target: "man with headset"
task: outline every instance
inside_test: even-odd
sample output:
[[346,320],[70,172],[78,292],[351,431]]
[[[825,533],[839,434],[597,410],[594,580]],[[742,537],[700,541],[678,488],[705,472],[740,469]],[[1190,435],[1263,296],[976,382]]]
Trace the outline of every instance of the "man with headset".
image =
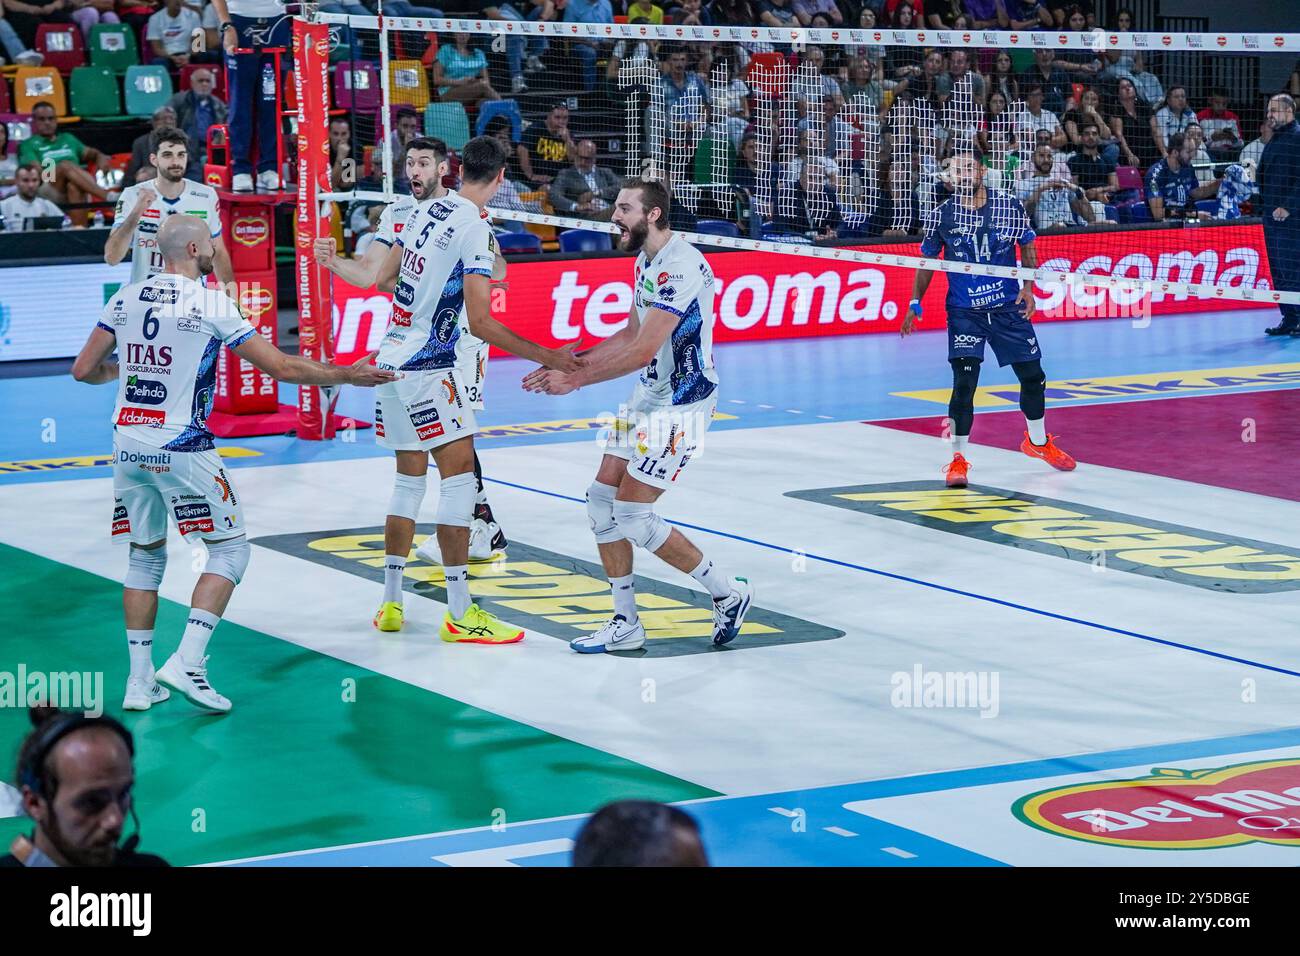
[[[49,707],[33,707],[29,712],[34,728],[20,747],[17,776],[24,812],[36,822],[33,834],[16,837],[8,855],[0,857],[0,867],[67,867],[71,866],[118,867],[168,866],[160,857],[134,852],[139,840],[139,824],[132,805],[134,780],[132,735],[120,722],[108,716],[90,717]],[[128,813],[135,821],[135,834],[119,846]]]

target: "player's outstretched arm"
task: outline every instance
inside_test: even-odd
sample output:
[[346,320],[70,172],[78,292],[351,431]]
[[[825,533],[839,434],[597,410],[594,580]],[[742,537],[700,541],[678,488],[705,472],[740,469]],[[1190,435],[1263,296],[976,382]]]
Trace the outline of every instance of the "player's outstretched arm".
[[556,350],[545,347],[522,337],[490,315],[490,284],[488,276],[475,273],[464,275],[464,296],[466,312],[471,334],[489,344],[494,345],[519,357],[528,359],[546,367],[566,371],[574,371],[582,365],[583,361],[574,355],[572,350],[576,345]]
[[316,239],[312,247],[315,261],[331,272],[353,285],[364,289],[379,284],[382,291],[391,291],[392,283],[384,290],[383,281],[390,273],[386,267],[391,263],[391,279],[395,283],[401,259],[400,248],[372,240],[361,259],[349,259],[337,256],[336,241],[332,238]]
[[350,384],[362,387],[371,387],[395,380],[395,373],[380,369],[370,364],[376,353],[370,353],[350,366],[329,365],[283,353],[259,335],[253,335],[233,349],[239,356],[279,381],[292,384],[321,385]]
[[116,363],[107,361],[116,346],[116,336],[99,326],[95,327],[72,365],[72,374],[75,380],[90,384],[101,384],[118,380],[118,367]]
[[536,370],[523,378],[523,386],[528,391],[557,395],[565,394],[584,385],[615,379],[645,367],[649,364],[680,321],[680,317],[663,309],[651,308],[633,333],[614,345],[612,338],[606,341],[598,354],[593,355],[594,349],[582,354],[587,364],[573,372],[545,369]]

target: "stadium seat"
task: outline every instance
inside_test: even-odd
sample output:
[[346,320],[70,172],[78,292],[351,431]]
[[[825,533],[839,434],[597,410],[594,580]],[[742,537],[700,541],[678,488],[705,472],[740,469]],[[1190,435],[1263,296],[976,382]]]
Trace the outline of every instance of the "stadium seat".
[[165,68],[159,64],[130,66],[127,70],[124,85],[126,115],[137,117],[148,117],[171,98],[173,92],[170,76]]
[[382,105],[382,92],[377,67],[370,62],[349,60],[338,63],[334,68],[333,90],[335,107],[365,114],[377,112]]
[[1198,213],[1204,213],[1212,217],[1217,215],[1219,208],[1219,201],[1216,199],[1196,200],[1195,207]]
[[481,103],[475,125],[475,135],[483,135],[488,122],[493,116],[500,115],[506,116],[510,119],[512,130],[511,137],[513,142],[518,143],[522,136],[522,119],[518,104],[515,100],[489,100]]
[[540,254],[542,250],[542,241],[538,236],[530,232],[521,233],[498,233],[496,237],[497,243],[503,254]]
[[457,102],[430,103],[426,106],[424,116],[424,135],[442,139],[450,150],[460,151],[470,138],[468,117],[462,104]]
[[408,105],[422,111],[429,103],[431,99],[427,72],[419,60],[394,60],[389,63],[389,106]]
[[1153,219],[1150,209],[1146,202],[1133,203],[1128,209],[1129,217],[1129,222],[1134,223],[1151,222]]
[[1104,207],[1106,220],[1112,222],[1120,222],[1118,207],[1111,204],[1106,204]]
[[135,34],[131,27],[125,23],[113,24],[100,23],[93,26],[91,30],[89,48],[90,64],[96,66],[105,66],[122,75],[131,66],[139,64],[140,60]]
[[44,59],[43,65],[55,68],[65,75],[86,62],[86,51],[81,29],[74,23],[45,23],[38,26],[35,41],[34,49],[43,55]]
[[215,80],[212,91],[216,96],[224,101],[228,100],[226,85],[226,72],[224,66],[219,64],[190,63],[181,67],[179,77],[178,90],[183,91],[189,90],[192,85],[192,76],[195,71],[206,69],[214,74]]
[[[721,145],[713,136],[706,136],[700,140],[693,158],[693,181],[698,185],[727,185],[733,181],[736,163],[736,153],[729,139],[723,139]],[[720,144],[723,151],[725,168],[720,172],[714,169],[714,158]]]
[[113,71],[105,67],[81,66],[73,69],[70,79],[71,110],[86,119],[103,120],[130,119],[123,114],[117,79]]
[[21,67],[16,70],[14,84],[14,110],[21,114],[29,114],[36,103],[46,101],[53,105],[57,116],[63,117],[68,114],[66,94],[62,78],[58,70],[51,67]]
[[[792,72],[784,54],[775,52],[762,52],[752,54],[745,79],[754,92],[778,96],[783,94]],[[756,71],[765,75],[759,77],[755,76]]]
[[740,231],[737,225],[729,221],[713,219],[701,219],[697,221],[695,231],[702,234],[732,237],[740,237]]
[[12,112],[12,100],[7,79],[3,76],[0,76],[0,114],[7,114]]
[[611,234],[594,230],[580,229],[570,229],[559,234],[558,240],[560,251],[566,253],[610,251],[613,247]]
[[1145,199],[1144,184],[1141,172],[1137,167],[1129,166],[1117,166],[1116,171],[1118,187],[1122,191],[1135,190],[1137,202]]

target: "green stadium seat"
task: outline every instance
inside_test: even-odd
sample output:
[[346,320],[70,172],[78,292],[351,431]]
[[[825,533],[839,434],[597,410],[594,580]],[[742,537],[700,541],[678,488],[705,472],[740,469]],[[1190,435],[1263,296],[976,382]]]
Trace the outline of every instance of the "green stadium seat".
[[70,82],[71,111],[84,119],[99,120],[125,120],[130,118],[123,115],[117,77],[108,67],[83,66],[72,69]]
[[92,26],[90,37],[90,65],[107,67],[118,74],[125,73],[130,66],[139,64],[140,60],[139,52],[134,32],[130,26],[124,23],[114,24],[101,24]]
[[170,75],[164,67],[158,64],[130,66],[127,70],[124,85],[126,114],[135,117],[148,117],[171,98],[173,91]]
[[424,116],[424,135],[442,139],[450,150],[460,151],[471,137],[468,118],[462,103],[452,101],[427,104]]

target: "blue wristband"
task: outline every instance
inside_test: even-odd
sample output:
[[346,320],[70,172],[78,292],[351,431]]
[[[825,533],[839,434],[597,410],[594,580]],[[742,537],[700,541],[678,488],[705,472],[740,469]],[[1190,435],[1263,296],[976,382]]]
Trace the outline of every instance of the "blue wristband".
[[919,300],[912,300],[909,304],[909,310],[914,311],[918,318],[922,317],[922,308]]

